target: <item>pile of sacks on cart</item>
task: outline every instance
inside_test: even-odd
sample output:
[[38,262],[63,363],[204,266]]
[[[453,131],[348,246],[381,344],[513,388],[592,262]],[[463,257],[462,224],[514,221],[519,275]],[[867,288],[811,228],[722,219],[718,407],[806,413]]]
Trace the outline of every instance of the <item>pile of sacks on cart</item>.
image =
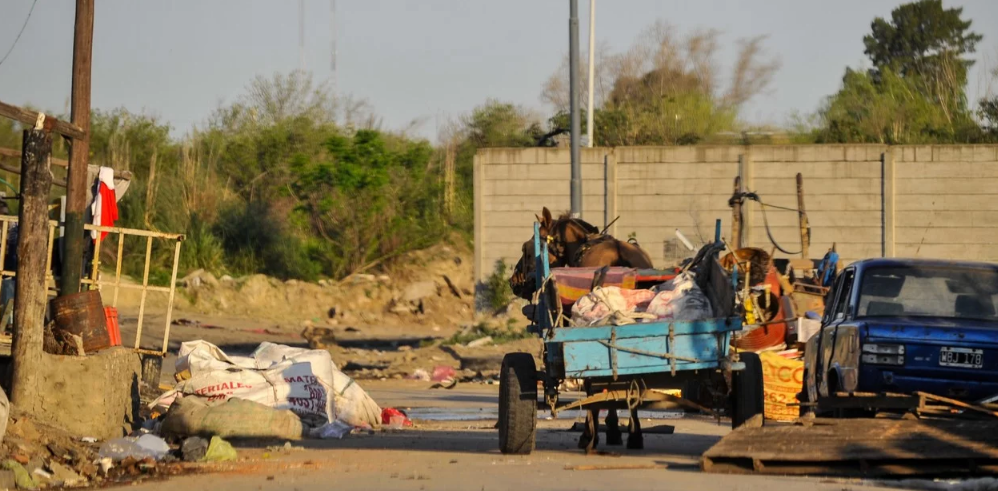
[[662,321],[695,321],[712,317],[712,309],[709,301],[690,273],[681,273],[672,279],[650,289],[627,289],[616,286],[597,287],[577,300],[572,307],[571,316],[572,326],[585,327],[607,325],[625,325],[639,322]]

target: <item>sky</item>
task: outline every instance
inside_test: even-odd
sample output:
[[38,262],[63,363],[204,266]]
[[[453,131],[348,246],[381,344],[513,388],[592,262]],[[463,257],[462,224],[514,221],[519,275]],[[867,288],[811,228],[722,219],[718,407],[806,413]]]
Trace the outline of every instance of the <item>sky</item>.
[[[568,2],[563,0],[337,0],[335,23],[328,0],[305,0],[305,67],[319,80],[331,82],[338,92],[369,100],[387,128],[397,129],[419,120],[416,133],[434,140],[439,126],[492,97],[548,113],[540,97],[541,87],[568,52]],[[215,107],[235,100],[255,76],[291,71],[299,67],[298,1],[285,0],[96,0],[92,106],[101,109],[125,108],[158,116],[170,123],[176,136],[203,122]],[[767,34],[766,49],[783,63],[769,91],[744,106],[741,118],[756,124],[785,124],[793,112],[812,113],[825,97],[837,91],[845,67],[865,64],[862,40],[875,16],[888,17],[901,0],[596,0],[596,38],[618,52],[627,48],[641,31],[659,18],[676,27],[679,34],[706,27],[723,31],[720,65],[729,70],[739,39]],[[37,107],[53,112],[68,112],[71,79],[74,3],[70,0],[38,0],[21,38],[0,69],[0,101]],[[964,6],[964,17],[973,20],[972,30],[984,35],[976,56],[988,55],[990,67],[998,66],[998,0],[943,0],[946,7]],[[10,48],[34,0],[0,0],[0,58]],[[968,93],[973,101],[985,90],[980,61],[971,73]],[[589,3],[580,0],[581,45],[586,50]],[[336,72],[331,69],[332,24],[335,24]]]

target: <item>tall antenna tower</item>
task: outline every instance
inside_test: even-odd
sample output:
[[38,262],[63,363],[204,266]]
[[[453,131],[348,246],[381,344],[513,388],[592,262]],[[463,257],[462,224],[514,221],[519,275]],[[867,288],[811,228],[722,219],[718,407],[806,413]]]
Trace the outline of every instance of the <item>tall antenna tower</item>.
[[304,45],[305,41],[304,28],[305,24],[304,9],[304,0],[299,0],[298,3],[299,25],[299,69],[304,72],[305,68],[305,54]]

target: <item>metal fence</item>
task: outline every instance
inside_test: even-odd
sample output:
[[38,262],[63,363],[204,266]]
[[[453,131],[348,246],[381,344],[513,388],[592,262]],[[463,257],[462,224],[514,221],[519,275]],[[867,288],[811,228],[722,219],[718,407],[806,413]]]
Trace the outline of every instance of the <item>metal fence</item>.
[[[85,224],[85,231],[107,232],[109,236],[102,240],[100,233],[94,242],[93,259],[89,276],[80,281],[90,289],[103,291],[105,287],[114,288],[110,306],[117,308],[119,293],[122,289],[132,289],[141,291],[134,348],[139,353],[161,355],[167,352],[171,325],[181,247],[185,235],[117,227],[109,227]],[[159,292],[168,294],[163,340],[161,349],[140,347],[148,292]],[[122,261],[126,236],[145,238],[144,266],[141,284],[122,283]],[[154,239],[173,241],[173,256],[169,286],[158,286],[149,284],[153,243]],[[52,270],[53,253],[57,230],[62,224],[55,220],[50,219],[46,268],[46,286],[51,294],[55,294],[57,286]],[[112,236],[117,236],[113,279],[104,279],[101,270],[100,254],[103,243],[112,242]],[[17,216],[0,215],[0,258],[6,258],[10,225],[19,221]],[[0,263],[0,278],[14,278],[17,272],[4,269],[5,264]]]

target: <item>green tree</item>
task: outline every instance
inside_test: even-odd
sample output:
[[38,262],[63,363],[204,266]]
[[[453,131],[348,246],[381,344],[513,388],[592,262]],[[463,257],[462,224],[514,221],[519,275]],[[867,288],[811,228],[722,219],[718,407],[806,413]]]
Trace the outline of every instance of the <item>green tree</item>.
[[882,18],[876,18],[871,25],[871,34],[864,37],[865,52],[873,64],[872,74],[877,79],[884,68],[888,68],[903,77],[916,79],[926,96],[941,104],[946,111],[958,109],[966,103],[964,91],[967,81],[967,71],[974,61],[963,56],[975,52],[975,45],[983,38],[969,29],[973,21],[961,19],[963,8],[944,9],[941,0],[920,0],[916,2],[901,5],[892,11],[890,22]]
[[941,0],[920,0],[894,8],[890,21],[876,17],[871,26],[871,34],[864,37],[865,52],[874,66],[864,74],[847,68],[840,91],[828,99],[819,113],[821,123],[816,138],[818,142],[875,142],[901,144],[910,143],[974,142],[980,139],[981,131],[968,107],[965,91],[968,69],[974,62],[964,56],[974,52],[976,43],[983,38],[970,30],[971,21],[962,19],[962,8],[943,9]]

